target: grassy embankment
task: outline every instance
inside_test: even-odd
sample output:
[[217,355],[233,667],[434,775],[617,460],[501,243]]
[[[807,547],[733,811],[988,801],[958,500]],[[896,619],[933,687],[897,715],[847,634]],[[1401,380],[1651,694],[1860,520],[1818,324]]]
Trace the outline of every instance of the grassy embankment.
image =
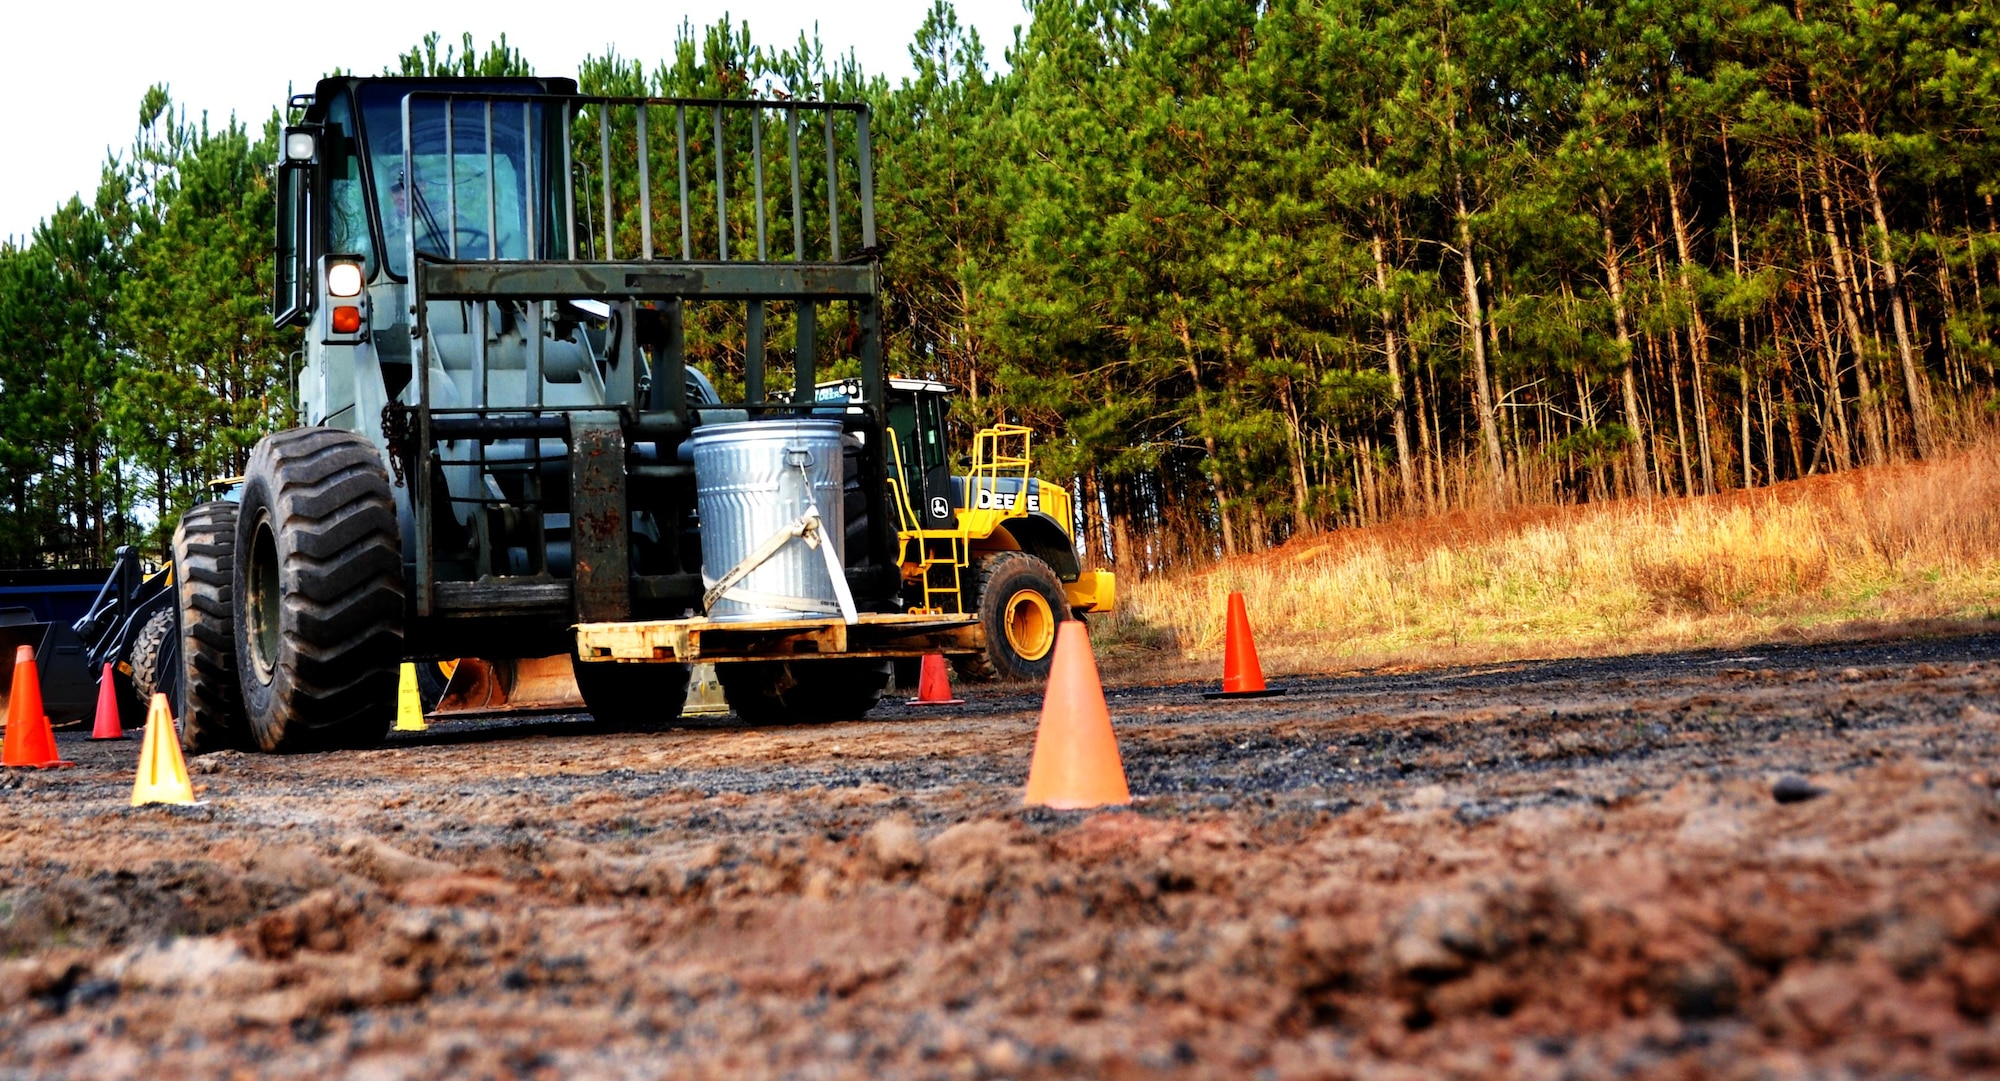
[[1880,467],[1715,497],[1455,515],[1318,535],[1196,574],[1123,583],[1120,611],[1110,627],[1092,626],[1107,668],[1129,678],[1211,677],[1219,673],[1226,595],[1243,591],[1267,674],[1624,652],[1871,634],[1902,627],[1914,631],[2000,620],[2000,444],[1989,443],[1923,463]]

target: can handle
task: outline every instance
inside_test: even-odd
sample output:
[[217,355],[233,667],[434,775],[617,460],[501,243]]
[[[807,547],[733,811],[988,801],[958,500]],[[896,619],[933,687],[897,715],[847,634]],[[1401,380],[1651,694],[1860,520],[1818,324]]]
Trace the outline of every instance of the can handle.
[[787,465],[799,468],[803,470],[812,468],[814,461],[810,448],[798,447],[790,447],[785,450]]

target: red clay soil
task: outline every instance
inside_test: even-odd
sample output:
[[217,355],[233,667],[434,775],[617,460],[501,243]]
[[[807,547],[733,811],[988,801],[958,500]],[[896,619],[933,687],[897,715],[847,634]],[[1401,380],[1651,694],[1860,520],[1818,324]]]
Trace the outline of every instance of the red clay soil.
[[1118,688],[1110,699],[1137,805],[1128,811],[1053,813],[1018,806],[1037,706],[1034,693],[971,687],[967,708],[930,714],[887,705],[867,722],[839,726],[602,731],[581,720],[440,728],[375,750],[293,758],[217,754],[196,761],[201,807],[127,809],[134,746],[60,737],[75,770],[5,774],[0,806],[0,1077],[460,1077],[1203,1077],[1226,1078],[2000,1076],[2000,668],[1997,636],[1510,665],[1296,682],[1287,698],[1205,703],[1191,686]]

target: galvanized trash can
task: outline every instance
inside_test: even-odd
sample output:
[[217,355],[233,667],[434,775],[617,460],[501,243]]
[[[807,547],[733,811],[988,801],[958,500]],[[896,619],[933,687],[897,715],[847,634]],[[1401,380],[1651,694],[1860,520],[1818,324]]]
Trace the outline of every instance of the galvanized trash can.
[[[817,506],[825,539],[844,558],[842,427],[840,420],[792,419],[703,425],[687,440],[695,470],[705,586],[711,587],[772,536],[794,525],[810,503]],[[837,594],[823,555],[795,537],[718,599],[707,615],[728,622],[788,620],[840,614]]]

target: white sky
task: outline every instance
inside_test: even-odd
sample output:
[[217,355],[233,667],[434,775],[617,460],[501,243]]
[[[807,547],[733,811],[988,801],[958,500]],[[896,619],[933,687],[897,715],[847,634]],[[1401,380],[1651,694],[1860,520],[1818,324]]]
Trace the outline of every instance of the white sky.
[[[249,3],[238,0],[185,0],[139,4],[122,0],[12,0],[0,34],[0,218],[0,237],[24,238],[73,193],[91,200],[108,148],[125,151],[137,130],[138,103],[148,85],[164,81],[192,119],[205,110],[218,126],[233,112],[255,130],[288,88],[306,93],[322,74],[336,67],[363,73],[378,72],[434,29],[453,45],[469,30],[480,50],[503,31],[541,75],[573,76],[579,60],[612,47],[650,67],[668,57],[683,16],[700,28],[728,13],[736,23],[748,20],[755,44],[787,46],[815,26],[829,56],[853,51],[866,71],[886,75],[892,84],[911,73],[907,50],[931,0],[885,0],[847,6],[799,0],[685,0],[679,4],[617,0],[553,3],[518,0],[343,0],[333,3]],[[1004,68],[1003,51],[1027,17],[1020,0],[955,0],[960,22],[978,28],[990,67]]]

